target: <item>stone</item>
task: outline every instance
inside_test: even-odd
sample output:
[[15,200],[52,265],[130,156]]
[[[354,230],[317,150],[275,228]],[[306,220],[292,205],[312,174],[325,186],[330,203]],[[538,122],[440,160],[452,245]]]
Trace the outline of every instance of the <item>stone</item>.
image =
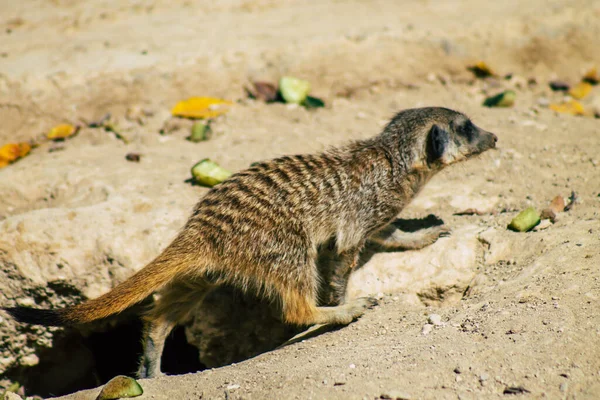
[[436,314],[430,314],[428,318],[429,323],[435,325],[435,326],[439,326],[443,325],[443,323],[440,315]]
[[426,324],[422,327],[421,334],[424,336],[428,335],[433,329],[434,325],[430,324]]

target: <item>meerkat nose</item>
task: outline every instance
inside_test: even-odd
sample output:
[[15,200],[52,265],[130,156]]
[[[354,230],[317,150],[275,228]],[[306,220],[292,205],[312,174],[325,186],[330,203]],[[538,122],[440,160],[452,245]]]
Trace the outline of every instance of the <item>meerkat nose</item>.
[[497,143],[498,139],[498,138],[495,134],[491,133],[492,136],[495,143]]

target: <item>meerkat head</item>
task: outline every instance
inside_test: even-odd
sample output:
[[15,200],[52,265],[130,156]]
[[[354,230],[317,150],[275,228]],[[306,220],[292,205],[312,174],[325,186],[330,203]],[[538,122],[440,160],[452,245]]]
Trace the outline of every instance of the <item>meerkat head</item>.
[[497,136],[478,127],[466,116],[459,112],[444,108],[430,107],[404,110],[397,114],[384,130],[383,135],[387,143],[398,148],[399,160],[407,169],[430,169],[434,171],[454,163],[461,161],[495,147],[497,140]]

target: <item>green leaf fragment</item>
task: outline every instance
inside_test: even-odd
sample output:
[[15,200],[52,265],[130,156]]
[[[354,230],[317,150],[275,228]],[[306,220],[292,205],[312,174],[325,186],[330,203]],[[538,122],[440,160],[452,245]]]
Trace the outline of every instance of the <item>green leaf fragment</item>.
[[188,140],[195,143],[208,140],[210,132],[210,125],[201,122],[197,122],[193,124],[191,129],[191,133]]
[[520,232],[526,232],[530,230],[540,223],[540,215],[534,207],[529,207],[521,212],[512,220],[508,226],[509,229]]
[[484,101],[483,105],[489,107],[509,107],[513,106],[516,98],[516,94],[513,90],[508,90],[488,98]]
[[316,108],[320,108],[325,107],[325,105],[324,101],[319,98],[310,96],[307,96],[302,105],[309,109]]
[[282,96],[286,103],[302,104],[306,100],[311,88],[309,82],[307,81],[292,77],[285,76],[280,79],[279,84],[279,89]]
[[115,399],[136,397],[143,394],[143,389],[135,379],[121,375],[114,378],[107,382],[96,399],[97,400],[111,400]]
[[193,166],[191,170],[192,175],[195,181],[200,184],[206,186],[211,187],[229,178],[232,174],[231,172],[226,170],[221,167],[216,163],[207,158],[202,160]]

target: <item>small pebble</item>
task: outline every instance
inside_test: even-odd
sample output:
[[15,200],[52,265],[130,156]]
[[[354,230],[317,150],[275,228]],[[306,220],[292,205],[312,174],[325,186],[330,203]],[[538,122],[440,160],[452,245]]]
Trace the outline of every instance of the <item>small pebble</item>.
[[535,227],[534,227],[533,231],[539,231],[544,230],[548,228],[552,225],[553,225],[550,219],[544,219]]
[[435,325],[435,326],[439,326],[443,325],[443,323],[440,315],[436,314],[430,314],[428,318],[429,323]]
[[240,385],[238,384],[232,384],[227,386],[227,390],[235,390],[240,388]]
[[565,382],[564,382],[560,384],[559,388],[561,392],[566,392],[568,388],[568,384]]
[[537,104],[542,107],[547,107],[550,105],[550,101],[548,98],[544,97],[540,97],[537,101]]
[[429,324],[425,324],[422,329],[421,334],[425,336],[426,335],[428,335],[432,330],[434,326],[435,325]]

